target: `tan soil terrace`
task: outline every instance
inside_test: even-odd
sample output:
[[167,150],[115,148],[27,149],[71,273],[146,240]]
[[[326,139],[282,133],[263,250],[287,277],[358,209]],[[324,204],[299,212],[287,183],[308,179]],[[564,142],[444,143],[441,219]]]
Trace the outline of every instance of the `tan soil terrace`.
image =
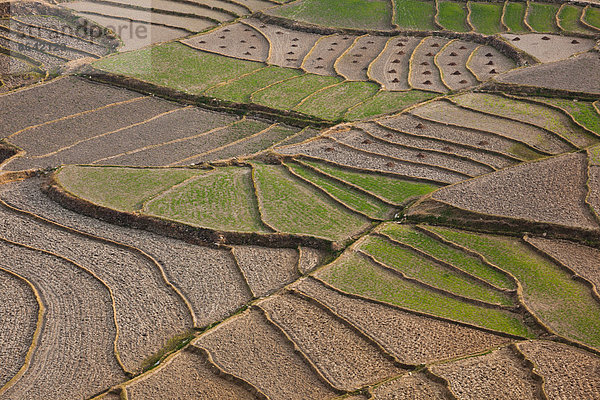
[[261,62],[266,62],[269,54],[269,43],[263,35],[251,27],[241,23],[234,23],[217,29],[205,34],[182,40],[184,44],[197,49],[215,53],[235,58]]
[[40,308],[34,292],[27,282],[8,272],[0,269],[0,319],[2,323],[2,330],[0,330],[0,341],[2,345],[0,349],[0,363],[2,367],[0,371],[0,389],[16,375],[24,364],[27,353],[34,339],[34,334],[36,330]]
[[434,61],[435,56],[449,41],[449,39],[434,37],[426,37],[414,51],[412,57],[410,67],[409,80],[411,87],[418,89],[443,93],[447,92],[448,90],[441,80],[440,72]]
[[29,366],[24,375],[4,393],[0,395],[0,399],[48,399],[87,398],[125,379],[114,353],[114,343],[116,332],[110,293],[104,285],[90,274],[58,257],[6,243],[0,242],[1,257],[0,266],[22,276],[35,286],[43,299],[45,310],[43,327]]
[[[475,50],[471,58],[466,64],[468,68],[476,77],[480,81],[486,81],[498,75],[506,72],[516,67],[515,61],[507,57],[491,46],[481,46]],[[491,60],[493,64],[489,64]]]
[[292,30],[269,24],[251,18],[244,20],[244,23],[253,27],[264,35],[268,40],[271,47],[269,51],[269,57],[267,62],[274,65],[293,68],[300,68],[305,57],[318,40],[322,37],[322,35]]
[[588,169],[588,183],[589,189],[587,201],[593,209],[596,215],[600,216],[600,166],[596,165],[590,165]]
[[593,399],[600,398],[600,359],[582,350],[558,343],[542,341],[531,341],[517,345],[522,352],[535,366],[535,372],[542,376],[544,380],[544,390],[548,400],[555,400],[572,398],[585,399]]
[[272,297],[258,305],[266,311],[268,316],[284,330],[317,367],[326,378],[337,388],[350,391],[369,385],[405,371],[398,367],[375,345],[368,341],[349,326],[314,304],[289,293]]
[[591,51],[571,58],[553,63],[543,64],[516,70],[503,75],[497,78],[497,82],[515,85],[522,85],[553,90],[560,90],[572,92],[582,92],[596,95],[600,95],[600,52]]
[[373,400],[399,400],[403,399],[408,400],[448,400],[448,390],[442,385],[429,379],[423,372],[417,373],[410,373],[399,378],[385,383],[371,390]]
[[457,40],[452,42],[439,53],[436,59],[437,64],[441,70],[444,83],[452,90],[457,90],[464,89],[468,87],[476,85],[478,82],[475,76],[466,68],[466,64],[472,52],[478,45],[474,43]]
[[370,77],[381,85],[385,90],[392,91],[401,91],[411,89],[408,83],[409,69],[409,61],[412,53],[421,40],[421,38],[409,37],[394,37],[389,40],[387,45],[380,55],[370,66]]
[[166,400],[191,399],[216,400],[227,399],[252,400],[257,398],[241,387],[223,377],[218,376],[214,370],[214,366],[196,352],[192,350],[185,350],[180,352],[166,364],[160,366],[157,370],[150,373],[145,377],[126,387],[127,399],[134,400],[161,399]]
[[337,76],[337,73],[334,68],[334,64],[339,57],[354,43],[356,36],[344,35],[339,35],[334,35],[323,37],[316,43],[310,52],[305,58],[302,67],[305,71],[319,75]]
[[[387,129],[381,125],[370,122],[365,123],[359,123],[355,125],[372,135],[383,140],[403,145],[426,149],[431,149],[440,151],[449,154],[468,158],[491,166],[497,169],[503,168],[512,165],[514,162],[510,159],[481,149],[469,147],[463,147],[461,144],[436,140],[423,136],[407,134],[402,132]],[[459,140],[464,138],[455,138]]]
[[335,68],[338,74],[351,81],[365,81],[369,80],[367,73],[369,64],[379,55],[384,48],[389,38],[380,36],[373,36],[368,35],[358,38],[345,54],[344,54],[335,62]]
[[519,218],[537,222],[543,222],[587,229],[598,229],[598,225],[584,204],[586,194],[585,181],[586,158],[584,154],[575,153],[556,157],[541,161],[528,163],[509,168],[450,187],[441,189],[434,194],[433,198],[446,202],[458,208],[481,213],[512,218]]
[[511,155],[511,149],[518,143],[502,136],[492,134],[488,132],[462,127],[446,125],[438,122],[423,120],[410,114],[403,114],[379,120],[377,122],[386,127],[400,131],[429,138],[433,138],[452,142],[456,142],[478,148],[484,151],[489,150],[504,154]]
[[469,128],[490,131],[511,139],[519,140],[539,149],[554,154],[559,154],[571,150],[571,146],[558,139],[558,137],[539,128],[512,121],[499,117],[484,114],[473,111],[460,108],[445,101],[436,101],[417,108],[411,111],[415,115],[434,120],[438,122],[456,124]]
[[325,253],[321,251],[307,247],[300,247],[299,251],[300,257],[298,267],[300,273],[305,274],[311,271],[321,264],[325,257]]
[[286,249],[264,248],[256,246],[239,246],[233,248],[233,253],[252,291],[256,297],[263,297],[288,284],[294,281],[299,277],[297,268],[298,262],[298,251],[294,249]]
[[403,363],[417,365],[462,356],[506,343],[509,339],[479,330],[440,320],[417,315],[394,307],[345,295],[331,289],[311,278],[300,280],[293,288],[315,299],[331,309],[337,314],[349,321],[371,337]]
[[136,247],[151,255],[162,265],[169,280],[179,288],[191,304],[196,316],[198,327],[202,327],[225,318],[250,300],[251,296],[241,275],[228,251],[194,245],[141,230],[122,227],[110,224],[78,214],[63,208],[46,197],[39,189],[41,182],[37,177],[23,182],[3,185],[0,194],[0,198],[22,209],[35,213],[55,222],[95,235],[107,238]]
[[459,400],[498,399],[509,399],[534,400],[538,399],[539,387],[525,361],[519,358],[513,349],[506,347],[488,354],[432,367],[432,372],[442,377],[448,381],[452,392]]
[[208,350],[215,362],[227,372],[246,380],[272,400],[280,400],[330,399],[336,395],[332,388],[325,384],[311,368],[307,362],[295,351],[293,346],[283,334],[265,318],[259,310],[252,309],[226,322],[209,331],[193,343]]
[[505,38],[511,45],[533,56],[540,61],[544,63],[557,61],[568,58],[578,53],[586,52],[592,49],[595,45],[595,40],[578,37],[573,37],[558,35],[529,33],[531,34],[502,34],[501,37]]
[[383,156],[372,155],[364,152],[346,147],[332,141],[324,139],[316,139],[302,144],[276,149],[278,153],[283,154],[292,155],[299,154],[327,161],[344,166],[360,169],[390,173],[416,178],[426,179],[444,183],[455,183],[465,179],[464,175],[444,170],[431,166],[414,164],[409,162],[403,162]]

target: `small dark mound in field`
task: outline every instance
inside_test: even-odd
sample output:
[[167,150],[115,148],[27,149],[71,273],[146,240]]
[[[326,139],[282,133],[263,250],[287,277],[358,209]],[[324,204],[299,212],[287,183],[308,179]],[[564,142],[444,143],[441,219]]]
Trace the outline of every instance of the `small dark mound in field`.
[[511,39],[514,41],[518,41],[522,40],[518,37],[513,38],[515,39]]
[[434,43],[430,46],[433,47],[439,47],[439,44],[438,43]]
[[457,57],[455,56],[459,55],[455,52],[451,52],[449,55],[449,56],[453,57]]
[[426,61],[423,62],[419,65],[424,65],[425,66],[430,65],[430,63]]
[[491,69],[489,72],[489,74],[497,74],[497,71],[495,69]]
[[493,57],[493,54],[491,53],[486,53],[485,56],[488,57]]
[[495,64],[494,63],[494,62],[490,60],[488,63],[485,64],[490,66]]
[[399,83],[400,82],[398,78],[394,78],[392,81],[392,83]]
[[550,37],[546,36],[544,36],[540,39],[546,41],[550,40]]
[[400,63],[400,61],[401,60],[396,59],[391,62],[395,64]]
[[467,48],[464,46],[465,45],[459,47],[460,50],[464,50]]
[[421,74],[426,75],[431,75],[431,71],[425,71]]
[[421,129],[425,128],[423,127],[425,126],[421,123],[418,123],[416,126],[416,128]]
[[404,43],[400,42],[396,44],[397,47],[401,47],[405,46]]
[[388,73],[393,74],[398,72],[394,69],[390,70],[389,69]]
[[453,75],[458,76],[456,75],[461,75],[461,72],[457,70],[458,71],[454,71],[451,75]]
[[399,55],[403,55],[406,53],[403,51],[399,51],[395,54]]
[[454,62],[450,62],[449,64],[448,62],[448,66],[454,66],[458,65]]
[[395,166],[394,162],[390,162],[392,161],[388,162],[384,165],[387,167],[391,168]]
[[429,52],[425,55],[429,57],[434,56],[434,54],[430,52]]
[[571,44],[577,44],[581,43],[577,40],[575,39],[571,41]]
[[426,157],[423,153],[419,153],[415,156],[420,159],[424,159]]
[[467,81],[463,79],[464,80],[459,81],[460,84],[464,84],[469,83]]

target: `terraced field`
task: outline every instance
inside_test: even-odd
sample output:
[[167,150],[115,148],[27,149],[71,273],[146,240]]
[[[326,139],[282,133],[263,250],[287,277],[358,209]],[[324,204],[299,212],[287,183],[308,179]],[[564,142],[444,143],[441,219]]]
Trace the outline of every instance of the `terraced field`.
[[573,3],[400,0],[116,0],[60,2],[0,1],[0,399],[245,399],[252,400],[533,399],[600,399],[600,88],[599,63],[600,5],[594,0]]

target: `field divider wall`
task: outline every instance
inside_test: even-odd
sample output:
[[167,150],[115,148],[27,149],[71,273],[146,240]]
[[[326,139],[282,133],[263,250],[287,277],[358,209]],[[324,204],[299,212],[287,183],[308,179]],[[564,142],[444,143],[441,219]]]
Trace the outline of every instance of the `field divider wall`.
[[374,304],[391,308],[417,316],[450,323],[464,327],[501,336],[507,338],[521,340],[525,339],[524,337],[488,328],[449,318],[439,316],[425,312],[416,310],[368,297],[348,292],[337,288],[320,278],[314,275],[314,273],[307,277],[307,279],[312,279],[327,288],[345,296]]
[[444,75],[444,71],[438,60],[438,58],[442,52],[443,53],[452,43],[454,43],[458,41],[458,39],[454,39],[449,41],[443,46],[438,50],[433,58],[434,63],[439,72],[442,83],[449,91],[452,91],[452,89],[445,79]]
[[338,65],[344,57],[346,57],[349,53],[356,45],[360,39],[368,36],[368,34],[362,34],[364,35],[357,36],[351,44],[341,53],[335,61],[333,65],[333,68],[337,75],[343,78],[345,82],[350,80],[338,70]]
[[584,26],[589,29],[593,31],[600,32],[600,28],[592,25],[588,23],[585,19],[588,11],[592,6],[590,4],[586,4],[583,9],[582,13],[579,20],[582,24]]
[[425,367],[422,371],[427,378],[432,381],[439,384],[444,388],[446,396],[451,400],[460,400],[460,398],[456,395],[452,389],[449,381],[441,376],[436,374],[432,371],[430,367]]
[[324,35],[318,39],[308,52],[302,61],[300,68],[303,72],[307,73],[311,73],[305,69],[305,65],[306,61],[310,58],[313,52],[317,46],[322,40],[330,38],[331,36],[335,36],[335,34],[332,34],[328,35]]
[[475,47],[470,54],[465,63],[465,66],[466,70],[470,72],[475,78],[478,82],[482,82],[485,80],[484,79],[476,74],[474,70],[471,66],[472,61],[475,56],[475,55],[483,46],[484,45],[480,45],[476,47]]
[[537,373],[538,367],[519,347],[521,343],[513,343],[512,347],[517,355],[526,363],[531,371],[531,374],[534,380],[539,386],[539,395],[542,400],[551,400],[548,396],[546,389],[546,382],[543,376]]
[[293,347],[293,352],[298,355],[301,359],[318,378],[320,380],[338,394],[342,395],[347,393],[347,391],[335,386],[333,382],[330,381],[307,353],[301,349],[301,348],[285,329],[278,323],[272,319],[267,310],[262,307],[260,303],[254,306],[260,312],[270,325],[271,325],[283,336],[285,341],[291,346]]
[[346,83],[351,81],[344,80],[344,81],[325,86],[310,94],[301,100],[298,104],[293,107],[293,109],[296,109],[302,106],[305,102],[321,93],[327,90]]
[[526,0],[526,10],[524,15],[523,22],[526,28],[530,30],[532,32],[537,32],[529,23],[529,18],[531,10],[531,2],[530,0]]
[[[441,24],[439,20],[440,12],[439,1],[441,0],[435,0],[433,1],[434,5],[435,13],[433,17],[434,19],[434,25],[440,29],[442,30],[446,30],[444,26]],[[401,1],[403,0],[399,0]]]
[[467,10],[466,23],[467,27],[469,27],[471,32],[476,32],[475,26],[473,24],[471,19],[472,13],[472,8],[471,10],[472,2],[469,0],[467,0],[466,5]]
[[256,178],[255,173],[256,175],[256,170],[254,165],[250,163],[249,165],[250,169],[250,181],[252,188],[253,194],[253,198],[256,203],[254,204],[256,207],[257,213],[263,226],[266,227],[268,231],[277,232],[279,231],[273,226],[266,222],[264,209],[261,198],[259,194],[259,185]]
[[[537,325],[553,337],[556,341],[583,349],[596,355],[600,355],[600,351],[583,343],[573,339],[569,339],[555,332],[550,326],[543,322],[527,304],[524,297],[523,287],[520,281],[511,273],[497,266],[499,268],[504,271],[504,273],[511,276],[518,284],[517,289],[517,293],[520,303],[529,316],[531,316]],[[474,250],[465,247],[452,241],[447,241],[452,243],[455,247],[460,249],[466,253],[477,257],[486,263],[491,264],[484,255]],[[521,237],[520,242],[526,242]]]
[[255,91],[250,94],[250,102],[254,104],[257,104],[254,98],[255,95],[263,91],[271,88],[279,84],[286,82],[290,80],[298,79],[306,75],[295,75],[269,84],[266,86]]
[[149,197],[143,200],[138,210],[134,210],[143,213],[148,213],[148,207],[150,203],[156,200],[165,196],[171,192],[176,190],[191,183],[191,182],[204,177],[213,170],[209,170],[205,174],[201,173],[197,175],[194,175],[172,186],[168,187]]
[[[415,55],[419,48],[424,45],[424,44],[430,36],[426,36],[416,45],[411,54],[409,59],[408,66],[409,64],[408,70],[408,74],[407,78],[409,87],[414,90],[415,88],[412,78],[414,69]],[[436,4],[437,4],[437,0],[436,0]]]
[[506,32],[511,32],[511,31],[507,24],[505,20],[507,7],[510,0],[505,0],[503,3],[503,7],[500,20],[502,29]]
[[222,247],[227,248],[228,252],[230,255],[235,265],[243,280],[246,287],[251,295],[252,299],[258,299],[259,297],[254,291],[252,288],[244,271],[241,267],[239,263],[238,259],[235,253],[235,249],[233,247],[229,246],[224,246]]
[[[206,93],[215,89],[218,88],[229,85],[229,84],[234,83],[244,78],[252,75],[256,73],[260,72],[269,68],[270,66],[265,64],[264,66],[260,67],[257,69],[238,75],[233,78],[223,81],[208,87],[201,93]],[[198,50],[201,51],[206,51],[204,50]]]
[[563,3],[559,8],[554,17],[555,21],[554,21],[556,26],[558,27],[561,32],[567,32],[567,30],[561,26],[559,16],[564,9],[567,4],[568,3]]
[[433,285],[424,282],[418,279],[409,276],[400,270],[390,266],[380,261],[375,257],[361,249],[354,250],[357,254],[373,264],[392,273],[404,281],[410,282],[422,287],[433,292],[447,296],[463,302],[490,309],[513,312],[516,308],[511,306],[509,307],[497,304],[491,303],[457,294],[449,290],[443,289]]
[[[89,275],[103,286],[108,294],[111,301],[111,306],[113,313],[112,317],[115,328],[115,334],[113,342],[113,353],[119,366],[125,374],[130,377],[134,375],[133,371],[128,370],[126,366],[123,364],[118,347],[120,332],[116,309],[116,304],[112,290],[108,284],[107,284],[94,273],[81,265],[59,254],[49,251],[34,247],[21,243],[15,242],[0,236],[0,242],[8,243],[9,244],[36,252],[52,256],[53,258],[57,258],[71,265]],[[31,357],[33,357],[35,350],[33,350]]]
[[[51,32],[57,35],[69,37],[81,41],[94,45],[102,47],[106,47],[106,44],[101,43],[85,37],[86,36],[79,36],[71,33],[65,30],[64,32],[59,30],[48,27],[42,25],[24,21],[20,19],[18,15],[11,15],[10,19],[20,24],[28,27],[34,29],[32,30]],[[53,16],[49,17],[58,18]]]
[[[404,248],[418,255],[442,266],[470,279],[474,280],[492,290],[506,294],[516,294],[516,290],[505,289],[498,287],[484,279],[470,273],[448,262],[442,260],[433,255],[408,244],[401,242],[378,229],[372,234],[375,236],[381,237],[389,241],[394,245]],[[507,307],[510,309],[514,309],[516,307]]]
[[[0,270],[1,270],[11,275],[24,282],[32,291],[38,305],[38,310],[36,324],[31,343],[27,351],[23,364],[17,373],[7,382],[0,388],[0,396],[19,381],[29,368],[33,356],[38,345],[45,321],[46,308],[38,290],[34,284],[25,278],[18,274],[0,266]],[[0,240],[4,240],[1,237]]]
[[589,211],[596,221],[600,224],[600,210],[596,210],[590,201],[590,196],[592,195],[591,176],[591,168],[593,165],[591,162],[591,155],[589,151],[587,151],[587,165],[585,169],[585,181],[586,195],[584,201],[585,206]]

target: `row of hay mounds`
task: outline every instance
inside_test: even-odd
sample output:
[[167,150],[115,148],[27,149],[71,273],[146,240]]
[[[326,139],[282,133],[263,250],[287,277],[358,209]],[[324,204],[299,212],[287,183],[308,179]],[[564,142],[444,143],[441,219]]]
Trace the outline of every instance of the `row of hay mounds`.
[[[16,293],[22,294],[19,299],[10,299],[24,306],[16,311],[7,302],[0,309],[7,318],[18,318],[23,328],[20,332],[9,330],[2,334],[8,336],[1,357],[14,357],[3,376],[0,398],[37,398],[42,395],[52,398],[71,396],[88,398],[126,380],[128,373],[141,371],[160,359],[161,349],[172,350],[172,346],[189,336],[189,329],[204,327],[229,316],[253,298],[269,294],[315,268],[325,254],[309,248],[289,249],[268,249],[255,246],[239,246],[220,248],[201,247],[136,229],[120,227],[74,213],[53,202],[40,191],[41,179],[35,179],[4,185],[1,194],[3,219],[1,241],[5,258],[1,267],[2,284],[11,279],[11,289],[3,292],[6,299]],[[65,376],[78,377],[78,385],[61,385]],[[25,355],[29,349],[29,364],[17,374]],[[128,265],[127,271],[121,271],[121,265]]]
[[133,0],[118,0],[114,1],[90,2],[85,1],[63,2],[61,6],[71,10],[104,26],[108,27],[120,37],[124,45],[120,51],[139,49],[148,45],[180,38],[190,34],[203,31],[211,27],[240,17],[262,9],[274,6],[273,2],[260,0],[246,0],[237,2],[218,0],[208,0],[189,2],[183,2],[168,0],[155,0],[151,1]]
[[391,37],[371,35],[356,36],[339,34],[321,35],[288,29],[249,18],[239,23],[224,26],[205,34],[182,40],[184,44],[197,49],[244,60],[256,61],[278,66],[302,69],[307,72],[324,76],[340,76],[349,81],[374,81],[380,84],[384,90],[403,91],[413,88],[442,93],[474,86],[481,80],[485,80],[514,68],[516,63],[489,46],[479,46],[463,40],[452,40],[436,37],[419,38],[406,36]]
[[[2,166],[4,170],[17,170],[55,167],[64,164],[155,165],[181,164],[186,165],[222,158],[241,157],[260,152],[299,133],[300,129],[258,120],[208,111],[194,107],[187,107],[151,96],[143,96],[136,92],[95,83],[72,77],[66,77],[48,83],[0,97],[1,113],[8,117],[3,139],[23,150],[17,156],[6,161]],[[29,109],[35,103],[37,108]]]

